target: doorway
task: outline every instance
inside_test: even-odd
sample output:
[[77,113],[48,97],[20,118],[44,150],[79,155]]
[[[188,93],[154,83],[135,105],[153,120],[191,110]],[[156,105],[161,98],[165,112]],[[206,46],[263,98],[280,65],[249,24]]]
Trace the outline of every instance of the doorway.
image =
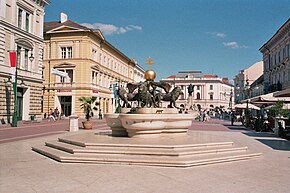
[[61,108],[62,112],[61,113],[65,116],[67,117],[71,115],[72,100],[72,96],[61,96],[60,100]]
[[20,120],[22,120],[23,116],[22,118],[23,112],[23,88],[17,88],[17,118],[18,122]]

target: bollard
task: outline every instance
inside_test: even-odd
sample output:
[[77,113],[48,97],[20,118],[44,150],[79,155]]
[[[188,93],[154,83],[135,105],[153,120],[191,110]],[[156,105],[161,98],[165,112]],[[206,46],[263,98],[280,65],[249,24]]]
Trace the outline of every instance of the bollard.
[[78,121],[78,116],[76,115],[71,115],[70,117],[69,115],[70,123],[70,132],[73,131],[78,131],[79,130]]

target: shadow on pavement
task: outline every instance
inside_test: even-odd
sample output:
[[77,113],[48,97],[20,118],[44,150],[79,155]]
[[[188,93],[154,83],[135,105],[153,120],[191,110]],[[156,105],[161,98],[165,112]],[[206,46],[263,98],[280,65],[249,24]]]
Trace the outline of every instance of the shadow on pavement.
[[[286,151],[290,151],[290,141],[284,140],[286,139],[278,138],[274,133],[256,132],[243,132],[243,134],[247,135],[247,136],[256,138],[256,140],[272,148],[272,149]],[[263,139],[264,138],[266,139]]]
[[286,140],[280,139],[282,140],[277,139],[273,140],[269,139],[257,139],[255,140],[259,141],[264,144],[272,148],[272,149],[286,151],[290,151],[290,142]]
[[235,125],[227,124],[223,124],[224,126],[232,130],[243,131],[249,131],[251,130],[241,125]]

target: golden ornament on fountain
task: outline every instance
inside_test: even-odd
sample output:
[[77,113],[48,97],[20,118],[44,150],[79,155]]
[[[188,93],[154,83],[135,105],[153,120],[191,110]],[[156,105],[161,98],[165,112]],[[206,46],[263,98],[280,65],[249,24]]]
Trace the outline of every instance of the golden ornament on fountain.
[[156,73],[152,70],[147,70],[145,73],[145,79],[148,81],[154,81],[154,80],[156,77]]
[[146,64],[148,64],[148,69],[145,73],[144,75],[147,82],[148,81],[154,81],[154,80],[156,77],[156,73],[152,70],[150,69],[150,65],[154,64],[153,60],[154,59],[149,56],[146,60],[147,60]]

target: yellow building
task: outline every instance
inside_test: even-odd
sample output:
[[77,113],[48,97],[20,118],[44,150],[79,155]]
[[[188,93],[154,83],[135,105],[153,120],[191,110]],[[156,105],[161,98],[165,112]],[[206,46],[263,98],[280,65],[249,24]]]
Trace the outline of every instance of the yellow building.
[[[66,116],[73,114],[84,116],[80,107],[80,103],[78,99],[83,96],[85,97],[94,96],[98,97],[100,104],[100,109],[105,113],[114,111],[114,95],[112,90],[110,90],[110,84],[117,84],[124,86],[129,82],[133,82],[134,76],[134,67],[136,62],[125,55],[108,42],[105,39],[100,30],[93,30],[69,20],[66,15],[62,13],[60,22],[45,22],[44,27],[44,80],[44,112],[48,113],[50,108],[57,108]],[[63,72],[67,73],[67,77],[61,76]]]

